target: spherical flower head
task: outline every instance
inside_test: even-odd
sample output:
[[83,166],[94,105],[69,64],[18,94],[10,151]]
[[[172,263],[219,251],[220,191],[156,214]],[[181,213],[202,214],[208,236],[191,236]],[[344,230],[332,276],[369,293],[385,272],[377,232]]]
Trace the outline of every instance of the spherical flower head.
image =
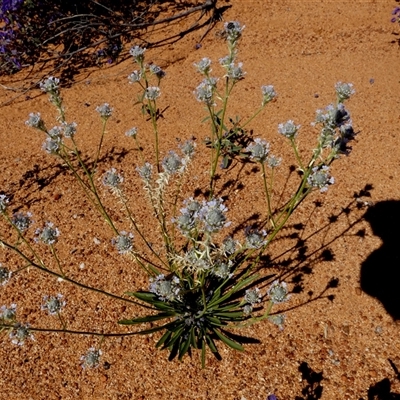
[[74,137],[77,129],[77,125],[75,122],[69,123],[64,122],[63,125],[63,131],[64,137],[69,138],[70,138]]
[[53,94],[58,93],[59,85],[59,79],[52,76],[50,76],[39,84],[41,90],[47,93],[49,93]]
[[43,297],[43,303],[41,307],[42,310],[46,311],[51,315],[58,315],[66,305],[66,301],[62,298],[65,297],[61,294],[57,294],[57,296],[47,296],[47,295]]
[[20,212],[22,213],[18,213],[14,214],[11,220],[13,224],[21,233],[27,230],[33,222],[31,218],[32,214],[30,212],[24,213]]
[[136,138],[138,130],[138,128],[134,127],[125,132],[125,135],[128,137]]
[[183,154],[190,159],[193,157],[195,151],[196,145],[196,143],[192,140],[186,140],[183,144],[179,146]]
[[231,272],[230,271],[232,262],[218,262],[213,265],[212,270],[213,275],[214,275],[219,278],[224,279],[225,279],[231,276]]
[[262,104],[263,106],[274,99],[276,97],[276,93],[273,86],[271,85],[263,85],[262,87],[261,85],[262,96],[263,94],[263,99]]
[[157,76],[158,79],[161,79],[165,77],[166,76],[166,72],[160,67],[154,64],[151,64],[149,68],[150,72],[154,75]]
[[133,240],[134,236],[132,233],[128,233],[124,231],[122,231],[118,237],[112,240],[112,243],[117,249],[120,254],[126,254],[132,251],[133,247]]
[[8,307],[4,305],[0,307],[0,319],[5,320],[11,321],[15,320],[16,314],[17,305],[14,303],[9,307]]
[[128,77],[128,79],[130,83],[134,83],[139,82],[142,78],[142,72],[140,71],[134,70]]
[[161,301],[172,301],[180,299],[180,292],[181,288],[180,285],[180,281],[178,277],[174,275],[170,280],[167,280],[163,274],[159,274],[156,278],[150,278],[150,286],[149,291],[157,295]]
[[11,277],[12,274],[10,270],[9,272],[9,269],[5,267],[1,264],[0,265],[0,285],[3,286],[8,282]]
[[21,346],[24,344],[27,339],[34,340],[35,340],[33,335],[32,334],[29,330],[29,325],[27,324],[22,324],[18,322],[14,326],[12,330],[9,335],[10,338],[12,343]]
[[228,210],[226,206],[223,205],[223,199],[214,199],[208,202],[204,202],[202,207],[199,212],[199,216],[200,220],[204,223],[205,231],[212,233],[217,232],[223,228],[229,226],[231,222],[227,222],[225,214]]
[[246,290],[244,300],[249,304],[253,305],[257,303],[260,303],[262,298],[259,288],[251,288],[253,289],[248,289]]
[[265,230],[259,231],[255,229],[248,228],[247,227],[245,231],[246,241],[246,246],[249,248],[258,249],[265,245],[267,242],[265,239],[267,235],[266,231]]
[[30,113],[29,116],[28,120],[24,123],[28,126],[38,129],[43,130],[44,128],[44,123],[42,119],[41,118],[41,114],[39,113]]
[[118,189],[123,181],[123,177],[119,174],[117,172],[115,168],[111,168],[110,170],[106,171],[106,172],[103,176],[102,182],[104,185],[114,189]]
[[60,141],[58,138],[54,139],[55,138],[48,137],[42,145],[43,150],[44,150],[49,154],[57,154],[60,148]]
[[196,64],[196,62],[194,65],[201,74],[208,75],[211,71],[211,61],[209,58],[205,57]]
[[106,120],[111,117],[112,113],[113,110],[108,103],[105,103],[101,105],[96,107],[96,110],[100,115],[102,119]]
[[62,135],[62,131],[63,131],[62,127],[58,126],[54,126],[54,127],[48,130],[47,135],[52,139],[57,140],[59,141]]
[[216,88],[217,79],[215,78],[206,78],[198,85],[194,93],[196,97],[199,102],[202,102],[209,106],[213,105],[214,103],[213,99],[215,90]]
[[241,37],[242,33],[242,31],[245,27],[246,26],[241,26],[239,22],[235,21],[229,21],[231,22],[226,22],[224,25],[224,32],[229,42],[234,43]]
[[252,315],[251,314],[253,310],[253,306],[250,304],[246,304],[243,308],[243,314],[246,316]]
[[136,168],[136,169],[138,172],[141,179],[147,183],[149,183],[151,179],[152,175],[152,165],[149,163],[147,162],[141,167]]
[[289,300],[290,296],[288,293],[287,284],[284,282],[280,282],[276,279],[271,285],[267,292],[267,294],[272,302],[276,304],[284,302],[288,300]]
[[55,227],[53,223],[49,222],[48,221],[43,229],[37,229],[36,232],[37,236],[35,240],[38,242],[39,241],[43,242],[43,243],[48,245],[52,245],[56,243],[60,234],[59,230]]
[[159,87],[155,86],[151,86],[145,89],[145,98],[151,101],[154,101],[160,96],[161,92]]
[[225,238],[222,243],[221,250],[224,255],[229,256],[235,253],[236,251],[237,246],[237,242],[230,236],[229,236]]
[[274,168],[278,167],[281,163],[282,159],[273,155],[269,155],[267,158],[267,164],[270,168]]
[[270,315],[268,318],[269,321],[278,326],[280,330],[283,330],[284,328],[285,320],[286,318],[284,314],[277,314],[275,315]]
[[330,176],[329,170],[329,166],[323,165],[325,166],[317,166],[312,169],[312,174],[307,178],[307,182],[310,187],[319,188],[321,193],[327,191],[329,185],[334,184],[334,178]]
[[297,132],[301,126],[302,125],[295,125],[293,121],[292,120],[288,120],[287,122],[279,124],[278,127],[278,132],[286,137],[290,139],[292,139],[296,136]]
[[96,349],[92,346],[85,355],[81,356],[82,366],[83,369],[90,368],[95,368],[99,366],[100,360],[101,354],[102,356],[102,352],[100,349]]
[[140,48],[142,47],[135,45],[137,46],[132,47],[129,52],[133,57],[136,63],[140,64],[143,62],[144,58],[144,54],[146,50],[146,48]]
[[186,207],[182,209],[181,210],[182,213],[189,213],[195,215],[199,212],[202,206],[201,203],[191,197],[191,198],[184,200],[184,203]]
[[227,68],[227,72],[226,76],[234,81],[238,81],[244,78],[246,72],[244,72],[242,68],[243,64],[244,63],[239,63],[236,65],[233,63],[231,63]]
[[194,215],[194,214],[187,212],[182,212],[182,214],[175,219],[171,220],[177,225],[179,230],[186,236],[188,236],[193,229],[195,228],[196,224],[196,219]]
[[184,163],[182,159],[173,151],[170,151],[168,155],[163,159],[162,164],[164,171],[171,175],[182,171],[184,167]]
[[347,83],[337,82],[335,86],[336,93],[338,98],[338,100],[340,103],[347,99],[348,99],[352,96],[351,95],[355,93],[355,91],[353,88],[353,84],[349,83]]
[[253,143],[249,145],[246,149],[246,151],[250,153],[250,158],[255,161],[262,163],[264,163],[267,159],[268,154],[270,150],[270,146],[269,143],[262,139],[258,138],[256,138]]
[[0,195],[0,213],[4,213],[6,210],[7,208],[8,203],[9,205],[9,200],[7,196],[5,195]]

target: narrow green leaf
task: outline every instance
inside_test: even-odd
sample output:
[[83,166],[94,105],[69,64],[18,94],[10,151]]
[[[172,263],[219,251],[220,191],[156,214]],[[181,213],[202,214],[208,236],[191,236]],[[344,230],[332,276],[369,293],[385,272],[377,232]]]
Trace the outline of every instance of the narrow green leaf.
[[240,351],[244,351],[244,348],[238,343],[230,339],[224,335],[219,331],[217,329],[213,329],[213,331],[226,345],[236,350]]
[[[130,324],[135,324],[146,323],[155,321],[171,317],[175,315],[175,313],[158,313],[160,314],[143,317],[140,317],[129,320],[122,320],[125,321],[130,321]],[[124,323],[127,324],[129,323]]]
[[230,312],[217,312],[213,314],[221,318],[233,319],[237,319],[238,318],[243,317],[243,311],[232,311]]
[[212,338],[211,336],[207,335],[205,335],[207,342],[208,345],[210,349],[213,353],[217,353],[218,351],[213,339]]
[[[189,349],[191,341],[191,335],[190,333],[186,339],[187,340],[182,341],[180,346],[178,358],[181,361],[183,357]],[[191,328],[191,331],[195,330],[194,329],[193,325]]]
[[206,342],[204,338],[202,341],[201,357],[201,361],[202,369],[206,368],[205,367],[205,363],[206,349]]
[[164,343],[165,342],[169,339],[172,334],[173,333],[169,330],[167,330],[159,340],[156,345],[155,347],[157,348],[161,347]]

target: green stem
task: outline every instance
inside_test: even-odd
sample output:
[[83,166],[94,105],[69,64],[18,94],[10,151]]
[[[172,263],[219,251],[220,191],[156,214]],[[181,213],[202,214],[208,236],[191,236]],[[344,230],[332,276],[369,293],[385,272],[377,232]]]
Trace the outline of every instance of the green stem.
[[273,228],[275,228],[275,222],[273,216],[271,205],[271,200],[266,178],[266,174],[265,163],[263,162],[261,162],[262,167],[262,171],[264,187],[265,192],[266,196],[268,211],[269,217],[269,221],[270,221]]
[[64,275],[64,276],[58,273],[48,269],[40,265],[35,263],[31,260],[22,252],[14,246],[8,243],[2,239],[0,239],[0,244],[4,246],[18,254],[21,258],[28,262],[31,266],[39,270],[56,277],[73,284],[81,288],[90,290],[94,292],[102,294],[114,299],[126,302],[133,304],[139,305],[146,308],[152,309],[152,308],[135,301],[121,297],[117,295],[83,284],[68,277]]
[[103,123],[102,126],[102,131],[100,141],[97,152],[95,160],[93,166],[92,172],[90,175],[92,179],[96,171],[96,169],[100,154],[102,145],[104,138],[105,134],[105,130],[107,122],[107,118],[102,118]]

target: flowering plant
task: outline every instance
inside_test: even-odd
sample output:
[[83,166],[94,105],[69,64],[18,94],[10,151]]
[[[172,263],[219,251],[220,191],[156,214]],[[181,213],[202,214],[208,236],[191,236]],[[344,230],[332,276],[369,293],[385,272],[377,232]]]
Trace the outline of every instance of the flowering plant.
[[[36,241],[49,245],[60,271],[49,270],[25,236],[25,231],[33,224],[30,213],[8,214],[8,197],[0,194],[0,211],[7,222],[18,234],[18,244],[14,245],[1,238],[0,244],[21,256],[29,265],[87,289],[140,305],[151,311],[149,315],[120,319],[120,325],[136,326],[148,323],[151,327],[124,334],[87,332],[103,337],[163,332],[155,346],[170,350],[170,359],[181,358],[193,349],[199,349],[204,368],[207,348],[219,359],[218,341],[236,350],[243,350],[241,337],[232,333],[232,329],[245,326],[268,319],[282,327],[285,318],[281,313],[271,315],[272,306],[288,301],[290,297],[287,283],[274,278],[265,294],[256,284],[261,277],[258,267],[262,256],[301,202],[313,191],[325,192],[334,182],[329,165],[341,155],[349,153],[348,143],[354,136],[351,119],[343,103],[354,93],[351,83],[336,83],[336,102],[317,112],[314,125],[320,128],[317,144],[307,163],[301,158],[297,144],[297,138],[301,126],[289,120],[278,125],[278,133],[286,137],[293,149],[298,165],[300,180],[297,190],[284,204],[274,207],[272,200],[273,175],[282,159],[271,154],[270,144],[263,138],[252,139],[246,132],[246,126],[277,96],[273,85],[262,85],[260,107],[246,121],[236,120],[233,130],[227,128],[227,105],[235,87],[244,77],[243,64],[237,61],[238,45],[244,27],[237,22],[227,22],[224,31],[229,54],[218,61],[225,72],[221,80],[211,76],[211,59],[204,58],[194,66],[204,77],[193,94],[207,111],[211,135],[209,141],[211,153],[209,188],[206,198],[182,198],[182,183],[193,161],[196,145],[192,139],[180,145],[180,154],[172,150],[162,158],[159,146],[159,114],[158,103],[162,93],[160,86],[165,73],[159,66],[145,64],[145,49],[135,46],[130,51],[138,69],[128,76],[130,82],[141,87],[138,101],[144,114],[149,116],[154,137],[154,163],[145,161],[139,141],[138,129],[134,127],[125,133],[136,142],[143,163],[137,170],[159,229],[163,251],[156,250],[137,222],[124,192],[124,179],[115,168],[109,169],[100,180],[119,199],[133,232],[119,230],[102,200],[96,182],[107,121],[112,117],[113,109],[107,102],[96,109],[102,120],[103,127],[95,157],[90,163],[83,158],[76,142],[77,123],[67,121],[57,78],[50,77],[40,84],[58,111],[60,124],[48,130],[39,113],[30,113],[27,125],[44,132],[46,137],[43,147],[46,152],[54,155],[67,165],[88,198],[115,234],[112,242],[118,252],[134,260],[149,276],[149,285],[146,290],[128,291],[125,298],[78,282],[65,275],[55,247],[61,232],[49,221],[37,232]],[[225,168],[227,138],[233,150],[228,157],[239,155],[248,162],[260,165],[267,209],[265,225],[258,227],[246,227],[242,241],[222,233],[231,226],[225,199],[216,195],[217,182],[216,173],[221,157]],[[41,329],[21,324],[16,317],[16,305],[1,311],[0,328],[10,331],[10,337],[19,344]],[[58,332],[77,333],[69,331],[61,313],[67,303],[60,293],[56,296],[45,296],[42,310],[59,317],[62,327]],[[102,353],[101,349],[91,348],[82,359],[84,368],[97,366]],[[0,284],[5,284],[13,275],[6,267],[0,266]],[[31,250],[33,257],[20,249],[21,242]],[[168,189],[174,182],[178,190],[172,191]],[[235,142],[246,137],[246,144]],[[178,213],[177,208],[180,201],[184,204]]]

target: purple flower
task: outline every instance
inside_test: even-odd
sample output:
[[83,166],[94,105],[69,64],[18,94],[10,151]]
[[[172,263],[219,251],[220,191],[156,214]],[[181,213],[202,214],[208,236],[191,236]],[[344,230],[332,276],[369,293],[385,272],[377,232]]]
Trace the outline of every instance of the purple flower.
[[273,394],[269,395],[268,394],[267,400],[277,400],[277,397]]

